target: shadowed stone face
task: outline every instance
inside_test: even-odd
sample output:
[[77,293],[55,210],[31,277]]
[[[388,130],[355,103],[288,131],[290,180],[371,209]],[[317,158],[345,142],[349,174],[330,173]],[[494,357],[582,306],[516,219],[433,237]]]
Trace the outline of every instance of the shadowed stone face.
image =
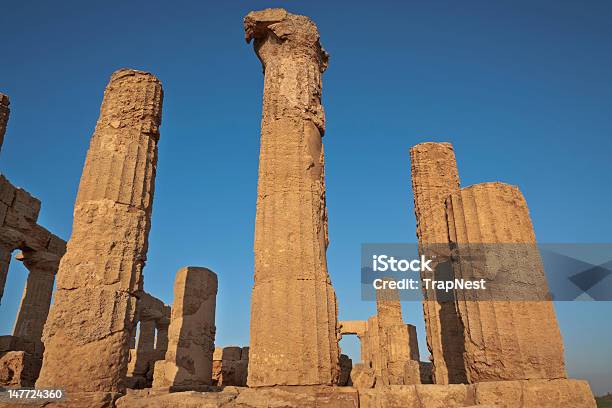
[[318,32],[314,23],[306,17],[289,14],[284,9],[268,9],[250,13],[245,18],[244,25],[247,41],[254,40],[255,50],[264,67],[264,93],[255,235],[255,270],[251,317],[251,342],[248,385],[253,386],[334,384],[338,379],[339,369],[336,298],[327,271],[326,259],[327,237],[327,217],[325,201],[324,160],[322,141],[325,125],[324,113],[321,103],[321,75],[327,65],[327,55],[320,45]]
[[54,302],[44,332],[45,351],[43,365],[37,387],[60,388],[70,391],[123,392],[128,359],[130,338],[136,306],[135,292],[142,289],[142,269],[145,264],[157,159],[157,145],[161,120],[162,90],[160,82],[151,74],[133,70],[123,69],[114,73],[105,91],[98,122],[90,144],[75,205],[73,228],[66,255],[62,258],[57,276],[57,289]]

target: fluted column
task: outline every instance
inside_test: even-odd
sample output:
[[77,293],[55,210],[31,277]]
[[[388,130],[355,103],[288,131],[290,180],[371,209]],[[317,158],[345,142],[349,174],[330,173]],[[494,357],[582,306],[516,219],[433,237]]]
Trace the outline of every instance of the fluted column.
[[248,382],[249,386],[334,384],[339,376],[339,359],[336,299],[327,270],[326,256],[327,242],[327,215],[325,201],[324,158],[322,141],[325,125],[321,96],[321,76],[327,65],[327,55],[321,46],[316,25],[305,16],[293,15],[282,9],[269,9],[249,13],[244,20],[247,41],[254,40],[255,50],[264,67],[264,92],[255,234],[255,282],[252,295],[251,322],[251,337]]
[[548,298],[548,288],[542,264],[536,244],[533,228],[525,200],[517,187],[501,183],[481,183],[463,189],[451,195],[446,201],[450,240],[455,248],[453,256],[453,267],[456,278],[467,280],[486,279],[487,290],[474,290],[456,291],[458,312],[463,328],[464,359],[468,382],[472,383],[485,381],[564,378],[566,374],[564,364],[563,345],[552,302]]
[[25,251],[17,257],[22,261],[29,272],[13,331],[13,335],[30,341],[37,345],[41,343],[42,334],[44,325],[48,316],[52,295],[55,278],[60,260],[59,256],[55,254],[32,251]]
[[130,335],[133,326],[137,299],[133,294],[141,288],[143,268],[145,264],[152,205],[162,104],[162,88],[159,80],[148,73],[123,68],[113,74],[105,91],[98,121],[88,151],[75,205],[72,235],[58,271],[56,296],[44,332],[45,351],[43,365],[37,386],[60,388],[70,391],[99,391],[112,392],[123,391],[129,351]]
[[[421,271],[421,279],[436,279],[444,267],[435,263],[435,259],[448,259],[448,231],[445,210],[445,200],[451,194],[459,190],[459,177],[453,148],[450,143],[436,143],[429,142],[416,145],[410,149],[412,181],[415,213],[417,224],[417,235],[421,254],[425,252],[431,260],[434,272]],[[462,333],[454,302],[450,299],[439,299],[435,290],[424,288],[423,307],[425,322],[427,345],[432,357],[434,384],[462,383],[466,380],[463,362]],[[442,251],[439,257],[435,257],[434,252]]]

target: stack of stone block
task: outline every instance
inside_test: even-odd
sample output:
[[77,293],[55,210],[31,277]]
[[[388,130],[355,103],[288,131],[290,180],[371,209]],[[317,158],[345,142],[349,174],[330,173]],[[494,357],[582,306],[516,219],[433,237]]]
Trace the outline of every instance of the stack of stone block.
[[218,386],[246,386],[247,382],[249,355],[249,347],[243,347],[232,346],[223,348],[219,347],[215,348],[213,356],[212,375],[212,384]]

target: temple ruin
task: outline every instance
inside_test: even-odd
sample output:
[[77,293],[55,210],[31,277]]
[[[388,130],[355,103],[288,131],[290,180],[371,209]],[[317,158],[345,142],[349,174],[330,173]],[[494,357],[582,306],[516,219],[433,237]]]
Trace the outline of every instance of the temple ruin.
[[[143,268],[147,257],[163,96],[161,83],[152,73],[120,68],[110,78],[87,154],[74,209],[73,230],[68,244],[36,223],[41,202],[0,175],[0,300],[13,251],[30,272],[12,336],[0,336],[0,387],[63,389],[66,399],[21,405],[5,403],[0,392],[0,407],[32,406],[93,408],[186,407],[425,407],[592,408],[596,406],[588,382],[566,378],[562,340],[525,199],[518,188],[498,181],[461,188],[453,146],[449,143],[421,143],[409,149],[419,254],[434,255],[433,272],[421,271],[421,279],[450,277],[492,279],[502,283],[483,295],[454,289],[449,297],[436,290],[423,290],[422,308],[430,361],[421,361],[415,326],[404,322],[399,291],[391,289],[376,290],[376,314],[362,320],[338,321],[338,304],[327,268],[328,234],[323,144],[325,118],[321,101],[322,77],[329,59],[321,44],[317,27],[308,17],[291,14],[281,8],[250,12],[243,21],[247,42],[252,42],[265,73],[254,247],[254,283],[251,300],[250,345],[215,347],[217,292],[223,289],[223,276],[203,267],[182,267],[175,275],[172,307],[144,290]],[[339,341],[347,335],[357,335],[362,350],[359,362],[340,352]],[[4,137],[9,111],[9,98],[0,93],[0,142]]]

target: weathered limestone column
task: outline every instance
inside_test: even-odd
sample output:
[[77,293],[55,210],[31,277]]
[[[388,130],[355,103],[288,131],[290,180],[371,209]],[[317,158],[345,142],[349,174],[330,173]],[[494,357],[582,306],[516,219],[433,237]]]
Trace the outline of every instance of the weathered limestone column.
[[13,335],[32,342],[36,345],[38,350],[42,352],[42,342],[41,342],[44,325],[48,316],[52,295],[54,283],[60,260],[59,256],[49,253],[43,253],[36,251],[24,251],[16,258],[22,261],[29,272],[13,331]]
[[217,286],[217,275],[208,269],[197,267],[187,267],[178,271],[175,281],[172,314],[168,335],[168,348],[164,360],[155,362],[153,388],[164,388],[168,387],[174,390],[198,390],[212,384],[212,369],[215,335],[215,317]]
[[486,279],[488,287],[486,291],[473,290],[457,291],[458,312],[464,327],[464,357],[467,379],[470,383],[503,380],[542,379],[566,378],[563,345],[552,302],[548,300],[548,288],[526,202],[518,188],[502,183],[482,183],[463,189],[451,195],[446,202],[450,239],[456,249],[453,255],[453,267],[456,278],[470,280]]
[[162,104],[162,85],[156,77],[148,73],[122,68],[113,74],[105,91],[98,121],[88,151],[75,205],[72,235],[60,264],[54,301],[44,332],[45,351],[43,365],[36,387],[45,388],[62,388],[70,392],[119,392],[123,391],[129,353],[130,334],[133,325],[137,299],[134,294],[141,288],[142,272],[145,263],[150,225]]
[[[422,143],[410,148],[412,180],[415,213],[417,224],[417,235],[421,253],[444,250],[449,243],[445,209],[445,199],[451,194],[459,190],[459,177],[453,149],[451,143]],[[463,362],[462,331],[454,303],[445,299],[439,301],[435,290],[424,290],[423,308],[425,321],[427,345],[432,357],[434,384],[464,383],[466,379]],[[434,265],[434,272],[421,272],[421,279],[435,279],[441,268]],[[448,254],[444,253],[441,258],[448,259]]]
[[9,97],[1,92],[0,95],[0,151],[3,144],[4,137],[6,130],[10,112],[9,106],[10,104]]
[[321,76],[327,65],[328,56],[320,45],[317,27],[308,17],[290,14],[283,9],[269,9],[249,13],[244,21],[247,42],[253,40],[255,49],[264,69],[264,88],[258,192],[255,233],[255,281],[252,296],[250,354],[248,382],[251,386],[336,384],[339,373],[339,358],[336,299],[327,270],[326,258],[327,240],[327,217],[325,201],[324,160],[322,141],[325,127],[324,114],[321,102]]

